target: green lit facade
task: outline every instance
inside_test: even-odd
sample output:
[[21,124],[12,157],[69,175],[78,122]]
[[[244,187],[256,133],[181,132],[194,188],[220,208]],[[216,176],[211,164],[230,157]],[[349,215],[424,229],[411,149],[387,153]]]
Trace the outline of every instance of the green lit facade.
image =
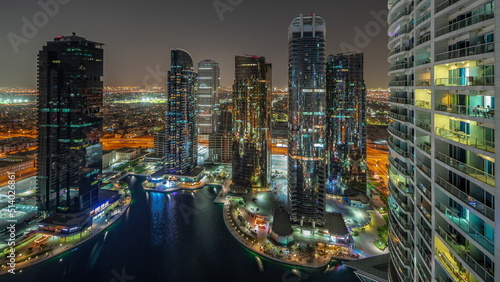
[[100,141],[102,130],[102,122],[101,109],[103,101],[102,91],[103,85],[101,78],[103,74],[103,44],[90,41],[74,35],[72,36],[58,36],[52,41],[48,42],[38,54],[38,89],[39,93],[38,102],[38,176],[37,197],[39,205],[39,211],[44,215],[49,215],[60,212],[76,212],[84,210],[90,207],[98,201],[98,189],[101,182],[102,156],[102,149]]

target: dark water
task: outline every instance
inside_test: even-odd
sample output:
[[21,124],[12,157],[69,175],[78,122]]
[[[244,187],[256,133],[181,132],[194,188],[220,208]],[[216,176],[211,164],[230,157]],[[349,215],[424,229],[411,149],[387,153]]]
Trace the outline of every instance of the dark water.
[[239,244],[227,230],[222,218],[222,206],[213,204],[216,192],[210,189],[204,189],[193,194],[178,192],[169,196],[165,194],[143,192],[140,185],[144,178],[133,176],[128,178],[132,190],[133,202],[128,211],[119,221],[109,228],[106,240],[104,233],[80,246],[77,250],[64,254],[50,260],[26,269],[21,273],[0,276],[0,281],[108,281],[112,282],[133,281],[283,281],[287,282],[304,281],[359,281],[349,268],[341,266],[334,271],[326,273],[300,268],[301,279],[291,272],[292,268],[263,258],[264,272],[260,272],[254,254]]

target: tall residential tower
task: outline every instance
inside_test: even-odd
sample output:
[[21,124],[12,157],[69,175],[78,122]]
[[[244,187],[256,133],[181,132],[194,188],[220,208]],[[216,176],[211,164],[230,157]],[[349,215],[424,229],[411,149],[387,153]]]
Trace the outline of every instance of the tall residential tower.
[[61,212],[72,213],[82,211],[97,203],[102,165],[102,149],[100,141],[102,130],[101,108],[103,101],[102,91],[103,83],[101,79],[103,74],[103,44],[90,41],[73,34],[73,36],[59,36],[48,42],[38,54],[38,161],[38,193],[39,211],[45,216]]
[[233,87],[233,143],[232,174],[234,186],[253,188],[265,188],[269,186],[271,177],[270,173],[271,165],[271,133],[270,129],[271,123],[271,64],[266,62],[264,57],[252,56],[235,56],[235,81]]
[[363,76],[363,53],[355,54],[342,54],[328,56],[327,69],[328,139],[329,161],[329,183],[333,193],[341,193],[348,188],[354,188],[365,191],[366,187],[366,89]]
[[313,226],[324,223],[327,164],[327,153],[326,132],[327,122],[325,114],[327,109],[326,100],[326,90],[325,21],[320,17],[313,14],[309,16],[300,15],[291,22],[288,35],[289,41],[289,66],[288,73],[289,81],[288,168],[288,198],[290,212],[293,220],[301,225],[305,223]]
[[464,1],[450,0],[390,0],[388,18],[390,78],[390,116],[392,121],[389,127],[390,165],[389,169],[390,281],[500,281],[500,258],[499,213],[495,212],[495,207],[500,205],[496,192],[500,187],[500,182],[496,181],[496,161],[500,156],[494,139],[500,140],[496,128],[500,120],[495,116],[496,94],[500,83],[494,71],[498,62],[497,44],[494,39],[500,23],[496,13],[499,9],[493,0]]
[[212,60],[205,60],[198,62],[198,110],[199,134],[206,137],[203,139],[208,139],[208,135],[216,131],[216,123],[214,115],[214,110],[217,99],[217,94],[220,84],[220,73],[219,64]]
[[196,79],[197,75],[194,71],[192,58],[189,53],[181,49],[171,50],[171,69],[168,73],[168,91],[164,137],[159,139],[164,140],[165,164],[165,173],[178,175],[188,173],[197,166],[198,152],[198,129],[196,83]]

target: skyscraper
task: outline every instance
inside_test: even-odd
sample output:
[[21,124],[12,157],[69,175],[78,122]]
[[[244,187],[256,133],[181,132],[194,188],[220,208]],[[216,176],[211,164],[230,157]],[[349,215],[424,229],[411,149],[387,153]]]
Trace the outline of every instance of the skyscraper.
[[217,92],[220,85],[220,75],[219,64],[213,60],[203,60],[198,63],[198,86],[199,124],[199,134],[208,137],[208,135],[215,132],[216,123],[214,119],[214,108],[217,101]]
[[252,56],[235,56],[235,81],[233,87],[233,131],[234,133],[233,142],[232,176],[234,185],[242,187],[259,188],[267,187],[270,183],[271,153],[271,134],[270,130],[271,114],[271,64],[266,62],[264,57]]
[[364,191],[366,187],[366,88],[363,77],[363,53],[356,54],[342,54],[329,56],[327,63],[327,72],[328,135],[329,165],[329,183],[334,193],[341,193],[347,188],[356,188]]
[[168,93],[166,109],[165,130],[165,135],[164,139],[165,145],[165,172],[168,174],[185,174],[189,172],[197,166],[198,152],[198,124],[197,115],[196,74],[193,68],[193,62],[190,54],[181,49],[171,50],[171,69],[168,73]]
[[90,207],[98,201],[98,194],[102,165],[102,147],[99,139],[102,132],[102,124],[101,109],[103,101],[102,91],[103,85],[101,78],[103,74],[103,44],[90,41],[78,36],[59,36],[48,42],[38,54],[38,146],[38,191],[39,211],[45,216],[60,212],[78,212]]
[[499,83],[494,71],[499,63],[494,38],[499,25],[496,2],[491,0],[467,1],[428,0],[418,1],[390,1],[388,23],[389,70],[391,95],[389,116],[393,120],[389,126],[389,177],[389,215],[390,281],[500,281],[500,238],[498,229],[499,213],[494,210],[500,206],[496,194],[500,187],[496,179],[495,160],[500,157],[495,140],[500,140],[496,129],[499,119],[495,117],[496,97]]
[[313,226],[318,223],[324,224],[327,163],[326,127],[327,123],[325,113],[327,109],[326,100],[326,91],[325,22],[321,17],[312,14],[311,16],[300,15],[291,22],[288,35],[289,41],[289,67],[288,71],[289,83],[289,99],[288,176],[288,198],[292,219],[300,224],[309,223]]

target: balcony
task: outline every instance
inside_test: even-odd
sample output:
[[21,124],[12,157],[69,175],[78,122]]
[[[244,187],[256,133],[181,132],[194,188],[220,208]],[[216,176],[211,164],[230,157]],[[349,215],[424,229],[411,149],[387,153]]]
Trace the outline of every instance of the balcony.
[[392,118],[402,122],[409,122],[411,121],[410,117],[409,117],[405,115],[398,114],[390,111],[388,115]]
[[429,132],[431,131],[431,126],[430,124],[423,121],[417,121],[416,124],[416,126],[425,130]]
[[400,131],[391,126],[388,126],[388,131],[396,136],[401,138],[404,139],[408,139],[408,135],[407,134]]
[[429,33],[425,35],[420,37],[421,38],[417,39],[416,44],[417,46],[426,42],[430,40],[431,38],[431,37],[430,33]]
[[395,151],[400,155],[405,158],[408,158],[408,153],[404,150],[395,145],[389,138],[388,141],[387,141],[390,148]]
[[495,142],[476,138],[472,136],[461,131],[456,131],[435,127],[435,133],[440,136],[454,141],[468,146],[489,152],[494,153],[495,151]]
[[436,55],[436,61],[440,61],[445,60],[458,58],[475,55],[493,52],[494,50],[494,43],[484,43],[486,44],[481,44],[454,50],[441,53]]
[[389,71],[399,70],[401,69],[405,69],[413,67],[413,63],[398,63],[400,64],[396,64],[389,67]]
[[495,219],[495,213],[493,209],[487,206],[481,202],[470,196],[458,188],[441,177],[436,175],[436,183],[458,199],[463,203],[482,214],[488,218],[494,221]]
[[[466,246],[458,244],[457,240],[452,235],[445,231],[442,227],[438,226],[436,231],[442,238],[446,244],[449,248],[454,250],[461,259],[481,278],[486,281],[494,281],[493,270],[489,270],[488,271],[489,267],[483,263],[479,263],[476,259],[469,255],[469,250],[466,249]],[[450,267],[451,272],[449,271],[450,274],[457,275],[458,273],[456,272],[457,268],[455,265],[454,267]],[[438,258],[443,262],[442,258],[444,254],[437,249]],[[461,278],[466,280],[456,280],[459,281],[469,281],[467,277],[460,275]]]
[[494,76],[492,75],[489,75],[485,76],[475,76],[459,77],[437,78],[435,80],[435,86],[494,86],[495,84]]
[[419,79],[415,81],[415,86],[430,86],[430,79]]
[[439,13],[439,12],[456,3],[460,1],[461,0],[445,0],[440,4],[436,6],[435,13]]
[[478,14],[476,14],[470,17],[451,24],[437,30],[435,35],[436,37],[464,28],[477,23],[485,21],[494,17],[494,14],[492,10],[488,10],[490,11],[484,11]]
[[400,241],[404,248],[411,250],[412,246],[409,241],[407,237],[407,236],[402,235],[400,231],[399,230],[398,225],[396,225],[396,223],[393,219],[389,218],[389,223],[390,221],[389,227],[393,232],[395,236]]
[[431,146],[429,142],[425,142],[425,141],[423,142],[417,142],[417,147],[421,149],[430,155],[431,153]]
[[413,207],[412,205],[408,205],[403,202],[403,201],[397,193],[394,193],[394,195],[391,195],[392,198],[401,209],[407,213],[412,213],[413,211]]
[[436,200],[436,208],[447,218],[453,223],[452,226],[455,226],[469,236],[476,242],[483,247],[492,254],[494,254],[494,243],[480,232],[471,226],[470,222],[462,218],[458,214],[458,210],[454,208],[449,207],[438,200]]
[[420,182],[417,186],[422,193],[430,200],[433,198],[430,196],[432,196],[431,189],[427,187],[421,183]]
[[395,22],[402,17],[405,16],[409,15],[412,11],[412,9],[405,8],[407,9],[404,9],[396,15],[392,17],[390,21],[389,20],[389,25],[390,25]]
[[437,257],[438,259],[445,268],[449,275],[451,275],[455,280],[456,281],[460,281],[469,282],[469,276],[462,272],[460,269],[459,265],[454,261],[452,257],[448,257],[451,255],[448,255],[436,249]]
[[432,61],[431,60],[430,58],[425,58],[423,59],[418,60],[415,62],[415,66],[418,66],[428,64]]
[[416,23],[417,26],[421,23],[425,21],[431,17],[431,11],[429,11],[426,13],[417,20]]
[[424,249],[423,245],[422,244],[418,244],[418,248],[417,246],[418,251],[422,257],[424,261],[427,265],[431,265],[432,258],[431,256],[431,252],[428,250]]
[[430,230],[428,231],[423,227],[421,223],[420,223],[416,225],[418,229],[422,236],[428,244],[432,244],[432,243],[431,234],[430,236],[431,231]]
[[495,176],[484,171],[471,166],[467,164],[454,159],[440,152],[436,152],[435,157],[440,161],[458,170],[463,172],[472,177],[480,181],[490,185],[494,187],[495,183]]
[[395,39],[402,35],[409,33],[412,31],[414,26],[412,25],[401,28],[392,35],[389,38],[389,42],[390,42]]
[[405,46],[399,47],[391,51],[390,51],[388,56],[391,57],[391,56],[401,52],[410,51],[413,47],[413,45],[407,45],[409,46]]
[[405,168],[399,164],[398,164],[396,160],[390,156],[389,155],[389,160],[391,164],[397,170],[402,174],[408,176],[409,176],[409,174],[406,168]]
[[431,177],[431,168],[422,163],[423,162],[418,161],[417,162],[416,166],[429,177]]
[[407,80],[399,80],[397,81],[391,81],[389,82],[389,86],[395,87],[412,86]]
[[420,107],[420,108],[431,109],[431,103],[427,101],[419,100],[415,100],[415,106]]
[[410,102],[410,100],[408,98],[404,97],[398,97],[390,96],[389,99],[390,102],[398,103],[403,104],[409,104]]
[[487,119],[494,119],[494,114],[495,110],[490,108],[490,109],[482,107],[472,106],[474,107],[461,105],[453,104],[436,104],[435,110],[451,113],[465,115],[475,117],[481,117]]

